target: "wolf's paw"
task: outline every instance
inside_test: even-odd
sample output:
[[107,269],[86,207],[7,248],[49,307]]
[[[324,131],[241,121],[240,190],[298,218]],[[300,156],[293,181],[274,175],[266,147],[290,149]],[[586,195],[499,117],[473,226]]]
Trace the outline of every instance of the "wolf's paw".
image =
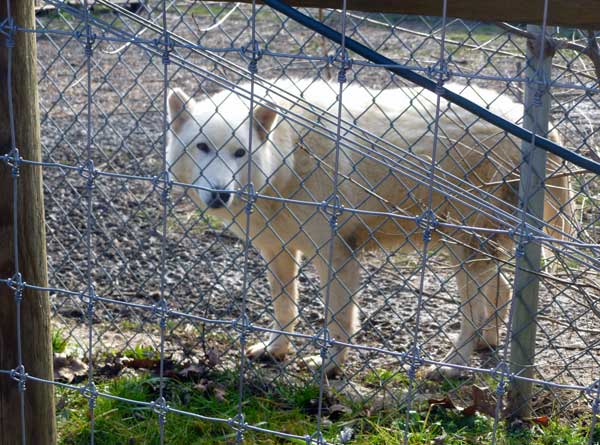
[[489,342],[483,339],[478,339],[478,340],[475,346],[475,351],[480,352],[486,352],[495,351],[497,348],[497,342]]
[[462,369],[453,367],[445,366],[439,366],[432,365],[424,367],[420,370],[418,374],[419,376],[428,380],[438,381],[451,378],[459,378],[464,376],[464,373]]
[[496,350],[498,345],[498,336],[496,332],[486,333],[481,337],[478,338],[476,343],[475,350],[479,352],[484,352]]
[[246,355],[250,360],[266,360],[283,361],[285,358],[289,348],[281,346],[276,343],[259,342],[247,348]]
[[[323,361],[321,355],[312,355],[304,359],[306,365],[311,371],[316,372],[323,366]],[[325,368],[325,373],[328,378],[333,378],[337,377],[341,375],[342,371],[339,365],[332,360],[329,360]]]

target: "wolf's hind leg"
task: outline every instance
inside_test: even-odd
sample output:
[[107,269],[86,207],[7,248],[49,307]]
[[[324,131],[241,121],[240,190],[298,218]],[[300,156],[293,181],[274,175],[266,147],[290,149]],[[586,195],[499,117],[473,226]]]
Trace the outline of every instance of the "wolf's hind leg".
[[[327,253],[316,261],[316,267],[320,276],[323,300],[329,295],[327,319],[330,338],[341,342],[348,343],[352,335],[358,330],[358,307],[356,303],[357,294],[360,283],[360,266],[359,261],[346,243],[336,239],[333,251],[333,258],[329,259]],[[340,373],[341,365],[345,362],[347,355],[347,348],[339,345],[331,347],[325,371],[330,377]],[[309,357],[309,365],[322,365],[320,356]]]
[[[299,254],[282,250],[272,255],[264,255],[268,268],[268,275],[275,315],[275,320],[272,327],[278,331],[293,332],[298,316],[297,300],[298,296],[298,286],[297,282]],[[279,360],[283,360],[289,349],[290,343],[288,336],[277,333],[270,333],[268,339],[255,344],[248,348],[247,355],[254,360],[266,356]]]
[[[452,348],[443,360],[446,363],[465,366],[469,365],[471,356],[476,349],[484,347],[494,347],[498,345],[500,331],[510,296],[510,286],[500,271],[496,261],[479,255],[474,255],[472,250],[465,246],[451,247],[460,265],[456,275],[458,291],[461,298],[461,329],[459,335]],[[439,372],[450,377],[460,375],[461,369],[451,367],[442,367]],[[432,377],[438,370],[431,368],[429,373]]]

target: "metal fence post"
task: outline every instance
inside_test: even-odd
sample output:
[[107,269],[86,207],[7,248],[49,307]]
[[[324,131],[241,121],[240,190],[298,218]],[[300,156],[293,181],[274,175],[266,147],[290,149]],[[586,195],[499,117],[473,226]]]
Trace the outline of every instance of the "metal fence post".
[[0,33],[0,154],[12,153],[15,159],[10,163],[0,162],[0,278],[11,280],[8,285],[0,285],[0,370],[11,370],[10,375],[0,374],[0,445],[30,444],[49,445],[56,443],[54,389],[52,385],[33,380],[29,377],[52,381],[53,369],[50,322],[50,305],[48,292],[33,289],[27,285],[47,287],[46,241],[44,219],[44,197],[42,187],[42,166],[23,163],[19,160],[41,162],[39,99],[37,93],[36,34],[19,30],[35,29],[34,0],[0,0],[0,24],[7,18],[6,34]]
[[[528,239],[527,232],[518,234],[516,253],[516,266],[514,287],[512,323],[510,327],[511,351],[510,359],[511,373],[524,377],[533,378],[535,353],[539,284],[539,272],[541,268],[541,243]],[[524,127],[537,135],[545,135],[548,127],[551,97],[548,82],[550,78],[554,49],[548,41],[544,42],[542,38],[542,28],[536,25],[528,25],[527,30],[532,34],[540,37],[534,41],[528,39],[526,77],[524,97]],[[544,200],[544,182],[546,166],[546,152],[530,143],[523,141],[521,145],[522,161],[520,172],[519,204],[524,213],[522,222],[540,227],[542,225],[535,222],[534,218],[543,218]],[[511,385],[508,409],[511,417],[529,417],[531,410],[532,382],[514,379]]]

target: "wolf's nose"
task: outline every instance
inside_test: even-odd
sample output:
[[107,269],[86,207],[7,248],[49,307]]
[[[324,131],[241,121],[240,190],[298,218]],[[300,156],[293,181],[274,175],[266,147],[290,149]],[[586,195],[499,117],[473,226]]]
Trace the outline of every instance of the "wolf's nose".
[[218,209],[226,206],[230,200],[231,194],[230,192],[211,192],[211,198],[208,204],[210,208]]

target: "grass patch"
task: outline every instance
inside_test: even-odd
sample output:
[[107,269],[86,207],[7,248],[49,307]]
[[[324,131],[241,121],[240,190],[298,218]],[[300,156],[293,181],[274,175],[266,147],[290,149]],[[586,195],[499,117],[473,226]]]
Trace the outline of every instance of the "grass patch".
[[149,359],[158,360],[160,359],[160,354],[153,347],[140,345],[139,344],[125,350],[123,354],[125,357],[137,360]]
[[[409,445],[437,444],[450,445],[475,445],[491,443],[494,432],[494,419],[480,414],[465,416],[455,411],[432,406],[427,409],[422,405],[420,410],[410,411],[407,422],[407,412],[398,411],[375,417],[369,417],[356,424],[356,434],[350,444],[389,445],[402,445],[406,435]],[[501,445],[588,445],[589,426],[583,420],[572,426],[553,420],[546,426],[535,425],[530,428],[511,431],[507,429],[506,422],[502,421],[497,425],[496,444]],[[600,429],[596,428],[593,444],[598,444],[600,439]]]
[[56,329],[52,331],[51,343],[52,341],[52,349],[53,353],[62,353],[66,350],[68,343],[68,336],[64,334],[64,332],[60,329]]
[[[452,445],[470,445],[490,443],[493,435],[494,419],[478,414],[466,416],[459,411],[425,403],[416,404],[409,414],[402,406],[373,414],[360,407],[349,407],[344,410],[334,409],[335,405],[344,402],[326,399],[323,406],[323,434],[328,443],[340,443],[343,436],[347,445],[401,445],[406,435],[409,445],[437,444]],[[123,377],[98,383],[98,391],[140,402],[136,404],[103,397],[97,398],[95,410],[95,442],[99,445],[143,444],[152,445],[159,443],[159,426],[157,414],[146,404],[159,398],[159,379],[150,375],[144,375],[137,377]],[[242,405],[245,421],[254,426],[300,436],[315,433],[319,388],[315,384],[264,386],[248,380]],[[239,376],[234,372],[209,373],[206,378],[182,381],[165,378],[164,394],[170,408],[226,420],[236,417],[239,400],[237,386]],[[588,445],[589,421],[581,419],[572,424],[553,419],[546,426],[534,425],[527,429],[508,430],[504,421],[497,425],[497,445]],[[189,416],[171,413],[166,415],[165,438],[169,444],[212,445],[235,444],[236,432],[225,422],[207,421]],[[78,392],[57,387],[59,443],[66,445],[84,445],[89,443],[90,425],[87,400]],[[273,445],[302,443],[306,442],[253,431],[244,431],[245,444]],[[396,375],[377,370],[377,378],[395,379]],[[600,428],[597,428],[592,443],[600,444]]]
[[367,385],[376,386],[376,387],[383,386],[390,384],[394,386],[398,386],[407,387],[409,384],[409,379],[406,373],[401,370],[399,372],[398,370],[394,371],[386,369],[376,369],[371,371],[364,376],[364,380]]
[[[246,422],[266,428],[279,430],[294,434],[302,435],[314,429],[314,418],[310,414],[319,391],[317,386],[289,387],[280,392],[260,391],[248,394],[243,403]],[[151,445],[160,443],[157,415],[150,407],[102,397],[96,401],[95,414],[95,443],[100,444],[138,444]],[[166,378],[165,395],[170,407],[201,415],[226,419],[236,417],[239,398],[237,391],[237,377],[233,372],[214,375],[208,383],[181,382]],[[169,444],[194,444],[211,445],[235,443],[235,431],[224,422],[212,422],[177,414],[168,414],[166,419],[165,434]],[[89,444],[90,428],[87,400],[71,390],[57,388],[59,404],[58,418],[61,444],[78,445]],[[146,375],[136,378],[119,378],[98,385],[98,391],[142,402],[151,402],[157,399],[159,394],[159,379]],[[287,443],[274,436],[248,431],[244,435],[247,443],[258,443],[267,445]]]

